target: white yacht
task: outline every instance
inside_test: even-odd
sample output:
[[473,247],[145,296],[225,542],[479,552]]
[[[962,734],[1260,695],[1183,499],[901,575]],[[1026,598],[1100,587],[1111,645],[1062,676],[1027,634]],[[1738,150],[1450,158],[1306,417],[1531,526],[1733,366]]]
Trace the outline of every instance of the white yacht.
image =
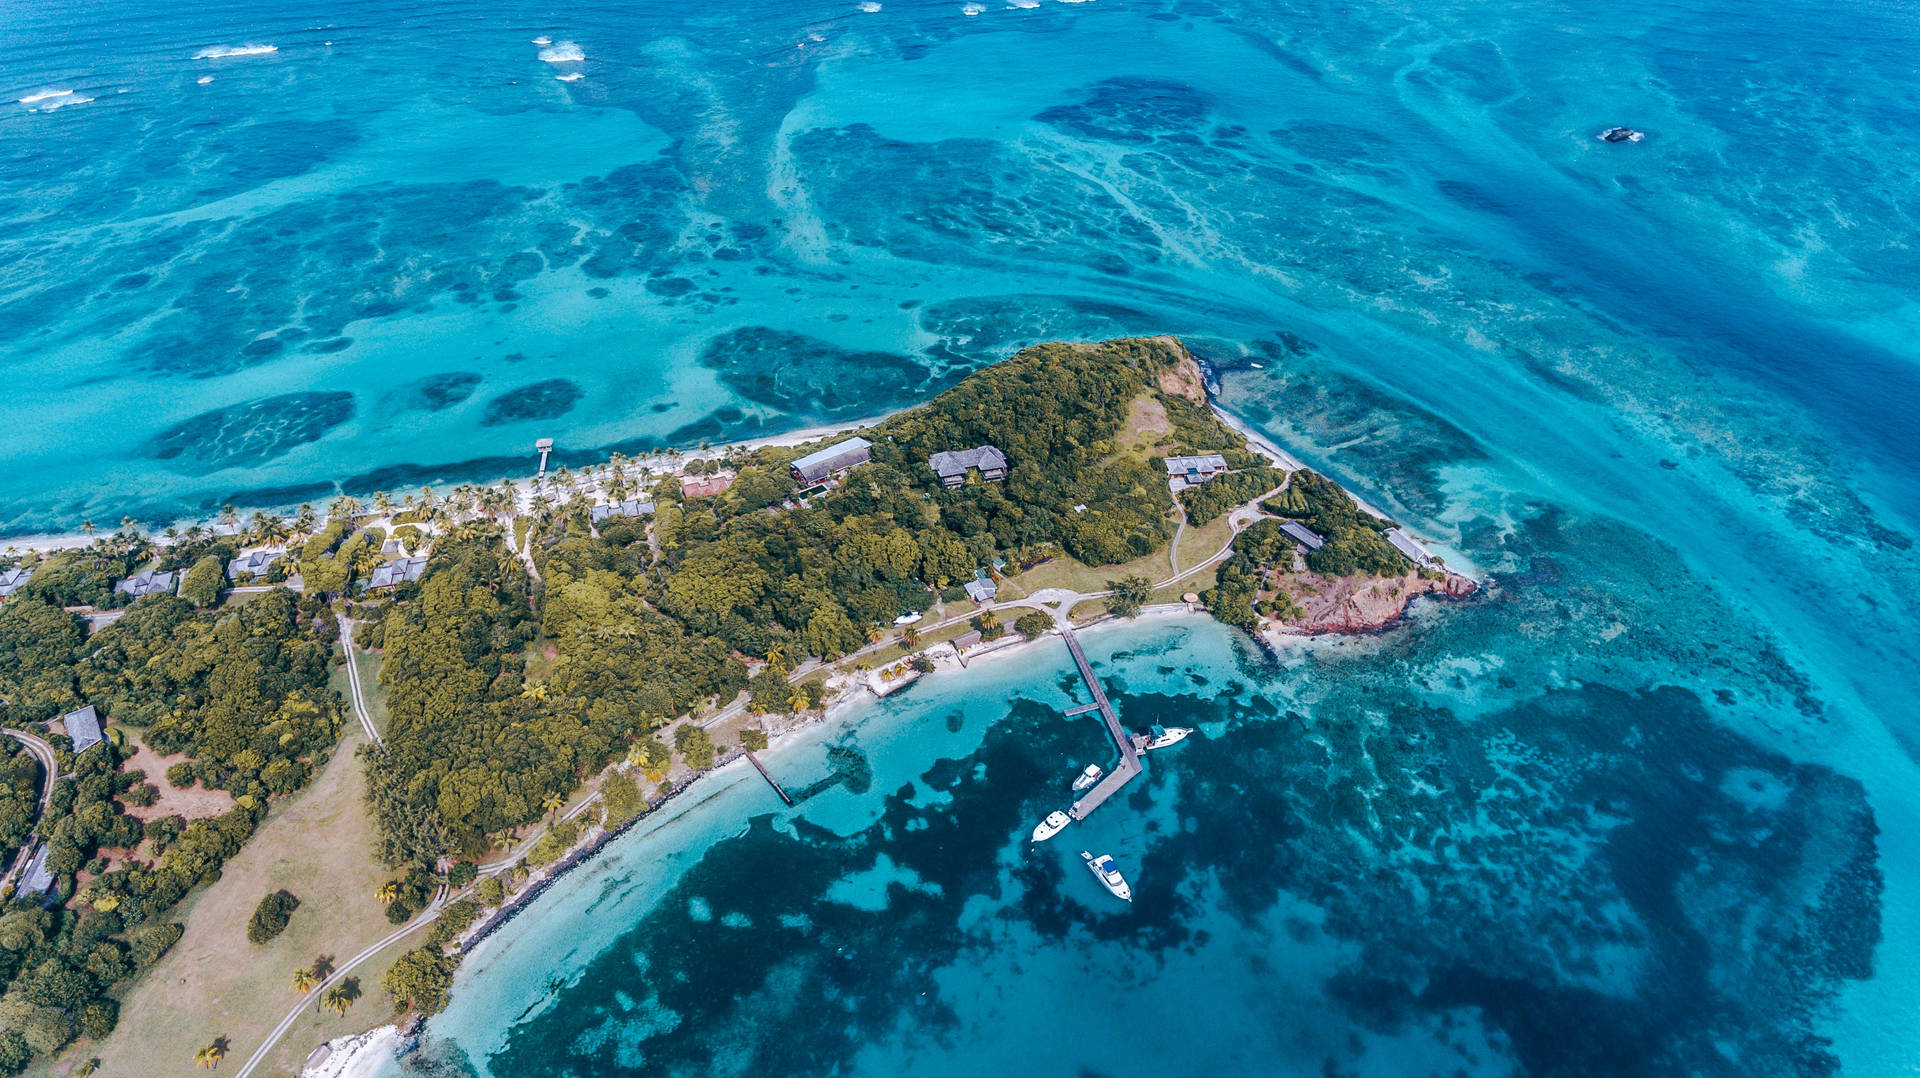
[[1089,868],[1109,892],[1120,899],[1130,902],[1132,897],[1129,885],[1115,865],[1110,855],[1095,856],[1086,851],[1081,851],[1081,855]]
[[1072,784],[1072,789],[1076,792],[1083,791],[1092,787],[1104,774],[1103,768],[1096,764],[1090,764],[1075,778]]
[[1071,822],[1071,818],[1064,812],[1056,810],[1049,813],[1042,822],[1035,827],[1032,833],[1032,841],[1037,842],[1045,841],[1056,835]]
[[1164,727],[1147,740],[1143,748],[1148,751],[1164,748],[1178,743],[1193,733],[1193,728]]

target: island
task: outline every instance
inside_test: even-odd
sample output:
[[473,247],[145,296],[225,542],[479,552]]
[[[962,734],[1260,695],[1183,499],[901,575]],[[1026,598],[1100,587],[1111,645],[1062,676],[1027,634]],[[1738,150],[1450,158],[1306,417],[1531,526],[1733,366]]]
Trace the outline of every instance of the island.
[[[1476,585],[1332,481],[1234,428],[1210,403],[1203,368],[1177,339],[1040,344],[968,377],[924,405],[804,444],[766,443],[624,459],[514,482],[336,504],[148,535],[131,526],[63,548],[17,553],[0,574],[0,849],[9,865],[0,890],[0,1075],[165,1059],[214,1065],[239,1052],[239,1074],[299,1059],[376,985],[387,1015],[416,1021],[445,1007],[459,956],[563,871],[699,776],[862,694],[889,695],[930,672],[1073,625],[1199,609],[1278,648],[1301,636],[1381,630],[1420,596],[1465,597]],[[316,1066],[369,1042],[361,1036],[316,1053]]]

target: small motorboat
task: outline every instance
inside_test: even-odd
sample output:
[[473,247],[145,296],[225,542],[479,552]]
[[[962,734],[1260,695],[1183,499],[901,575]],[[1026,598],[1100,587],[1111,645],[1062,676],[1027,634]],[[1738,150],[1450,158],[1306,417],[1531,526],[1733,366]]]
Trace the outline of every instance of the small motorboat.
[[1103,768],[1096,764],[1090,764],[1075,778],[1072,784],[1073,791],[1078,792],[1091,788],[1104,774]]
[[1624,126],[1613,126],[1602,132],[1596,137],[1603,141],[1610,143],[1632,142],[1636,143],[1642,140],[1645,136],[1644,132]]
[[1156,733],[1144,743],[1143,750],[1148,751],[1168,747],[1178,743],[1193,733],[1193,728],[1165,727],[1156,729]]
[[1130,902],[1132,897],[1129,885],[1115,865],[1110,855],[1095,856],[1086,851],[1081,851],[1081,855],[1089,868],[1107,890],[1117,898]]
[[1071,822],[1071,818],[1064,812],[1056,810],[1049,813],[1042,822],[1035,827],[1032,833],[1032,841],[1037,842],[1045,841],[1056,835]]

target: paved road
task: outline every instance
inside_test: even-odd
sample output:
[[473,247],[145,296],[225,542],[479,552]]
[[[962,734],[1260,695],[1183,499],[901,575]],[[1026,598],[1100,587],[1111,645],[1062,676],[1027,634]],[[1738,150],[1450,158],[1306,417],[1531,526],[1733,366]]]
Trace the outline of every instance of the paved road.
[[[51,744],[34,735],[19,730],[7,729],[0,732],[20,743],[39,765],[44,775],[44,783],[39,802],[38,812],[41,817],[48,811],[52,789],[58,777],[57,758]],[[13,863],[0,878],[0,885],[11,882],[31,858],[38,841],[30,836],[19,850]]]
[[346,669],[349,682],[352,707],[367,735],[376,746],[383,746],[383,740],[376,728],[365,705],[360,676],[354,656],[351,635],[354,621],[341,616],[338,620],[340,631],[340,639],[346,661]]

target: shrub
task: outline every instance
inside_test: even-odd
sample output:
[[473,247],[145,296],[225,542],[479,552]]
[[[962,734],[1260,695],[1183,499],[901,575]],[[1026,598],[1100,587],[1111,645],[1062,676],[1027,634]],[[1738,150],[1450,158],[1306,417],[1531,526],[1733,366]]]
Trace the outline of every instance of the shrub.
[[1036,611],[1020,615],[1014,623],[1015,630],[1028,638],[1040,636],[1052,628],[1053,620],[1044,613]]
[[248,923],[247,936],[249,942],[258,945],[267,943],[283,932],[289,922],[291,913],[300,905],[299,900],[288,891],[281,889],[266,895],[257,906]]
[[448,874],[448,881],[454,888],[463,887],[475,880],[478,875],[478,868],[471,862],[462,861],[454,864]]
[[690,722],[682,725],[675,732],[675,745],[690,768],[697,771],[706,770],[713,765],[717,750],[705,729]]
[[490,907],[498,907],[504,899],[504,885],[497,876],[489,876],[480,881],[476,890],[476,894],[482,903]]
[[190,761],[182,761],[167,768],[165,775],[167,783],[177,789],[191,788],[198,781],[194,763]]
[[128,790],[123,796],[125,803],[138,807],[150,807],[159,800],[159,793],[156,787],[148,783],[142,782]]

